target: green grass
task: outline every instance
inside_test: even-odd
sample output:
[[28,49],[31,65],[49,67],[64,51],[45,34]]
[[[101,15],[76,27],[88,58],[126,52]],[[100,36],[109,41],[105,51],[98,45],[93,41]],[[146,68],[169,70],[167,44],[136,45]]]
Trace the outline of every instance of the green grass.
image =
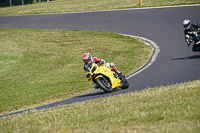
[[143,6],[139,6],[139,0],[90,0],[53,0],[53,1],[41,3],[24,5],[24,6],[3,7],[0,8],[0,16],[11,15],[15,15],[34,14],[55,13],[74,12],[96,11],[103,10],[111,10],[116,9],[133,8],[146,7],[165,6],[178,5],[191,4],[200,4],[200,0],[143,0]]
[[152,49],[150,46],[145,45],[143,41],[136,39],[112,33],[96,31],[66,30],[53,30],[31,29],[10,29],[0,28],[0,96],[0,114],[3,114],[22,109],[38,106],[85,93],[93,90],[92,83],[87,81],[83,67],[82,54],[85,52],[89,52],[93,55],[103,59],[107,62],[113,62],[121,72],[122,71],[126,75],[137,70],[145,64],[149,59]]
[[200,80],[196,81],[173,85],[165,87],[150,88],[146,90],[105,98],[102,98],[64,106],[30,112],[8,117],[1,118],[0,123],[0,130],[2,133],[7,132],[41,132],[39,133],[48,132],[72,132],[77,133],[81,132],[104,133],[121,133],[125,132],[142,133],[153,133],[157,132],[161,133],[165,132],[174,133],[198,133],[200,130]]

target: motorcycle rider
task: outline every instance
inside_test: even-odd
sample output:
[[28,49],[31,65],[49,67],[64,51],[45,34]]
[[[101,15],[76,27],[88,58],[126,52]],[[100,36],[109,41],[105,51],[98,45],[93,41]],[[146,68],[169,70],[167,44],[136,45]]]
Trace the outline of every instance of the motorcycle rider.
[[198,24],[192,23],[189,19],[185,19],[183,22],[183,25],[185,29],[184,32],[185,36],[185,40],[188,46],[189,47],[193,40],[196,40],[197,41],[196,45],[199,46],[196,48],[200,47],[200,41],[198,33],[200,33],[200,25]]
[[[84,63],[83,68],[87,73],[87,66],[90,62],[94,62],[96,64],[100,66],[102,64],[103,64],[108,67],[118,75],[119,79],[122,79],[123,77],[123,73],[122,73],[117,69],[113,63],[104,63],[106,62],[102,59],[95,57],[93,59],[90,53],[84,53],[82,57]],[[97,89],[98,87],[98,85],[94,83],[93,82],[93,87]]]

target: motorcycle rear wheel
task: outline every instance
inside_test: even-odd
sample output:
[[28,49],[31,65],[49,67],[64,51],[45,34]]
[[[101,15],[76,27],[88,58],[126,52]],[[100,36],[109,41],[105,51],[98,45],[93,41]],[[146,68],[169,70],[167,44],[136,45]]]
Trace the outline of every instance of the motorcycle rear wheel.
[[[100,77],[96,79],[96,82],[99,87],[103,90],[108,93],[110,93],[114,91],[112,88],[112,85],[110,81],[104,78]],[[105,82],[105,80],[106,80],[106,81]]]
[[195,44],[194,44],[192,48],[192,51],[195,52],[200,52],[200,47]]

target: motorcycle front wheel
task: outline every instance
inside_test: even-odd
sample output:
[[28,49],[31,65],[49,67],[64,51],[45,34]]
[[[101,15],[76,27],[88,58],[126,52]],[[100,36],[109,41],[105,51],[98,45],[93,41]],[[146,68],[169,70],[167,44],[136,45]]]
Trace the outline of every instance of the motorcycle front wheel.
[[111,82],[105,78],[103,77],[98,77],[96,80],[96,82],[101,89],[108,93],[110,93],[114,91],[112,88]]

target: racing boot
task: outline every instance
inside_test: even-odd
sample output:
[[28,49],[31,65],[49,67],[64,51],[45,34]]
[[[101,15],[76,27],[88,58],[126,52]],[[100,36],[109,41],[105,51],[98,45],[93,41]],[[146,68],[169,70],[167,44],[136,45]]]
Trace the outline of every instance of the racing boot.
[[200,51],[200,41],[196,42],[196,43],[193,47],[193,52],[196,52]]
[[95,89],[99,89],[99,86],[97,84],[93,82],[93,86]]
[[123,73],[122,73],[115,67],[113,67],[112,70],[113,71],[118,75],[119,79],[122,79],[123,77]]
[[199,48],[200,46],[200,42],[199,40],[196,44]]

